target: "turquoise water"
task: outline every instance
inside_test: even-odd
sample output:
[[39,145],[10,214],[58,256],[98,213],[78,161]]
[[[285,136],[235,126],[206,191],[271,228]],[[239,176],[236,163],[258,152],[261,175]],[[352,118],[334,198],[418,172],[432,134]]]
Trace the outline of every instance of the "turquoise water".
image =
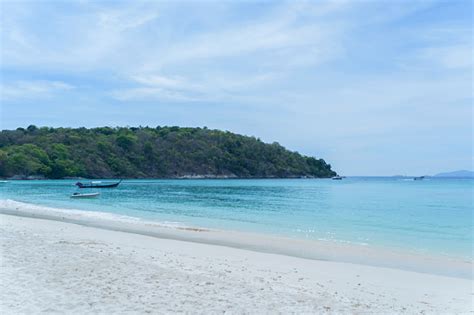
[[0,184],[0,198],[63,208],[108,212],[136,217],[148,220],[175,222],[182,225],[265,233],[297,238],[327,240],[378,246],[421,252],[441,254],[472,259],[473,255],[473,195],[474,179],[430,179],[419,181],[390,178],[348,178],[341,181],[321,179],[224,180],[125,180],[117,189],[100,189],[101,195],[98,199],[79,200],[68,197],[77,190],[73,185],[75,181],[60,180],[54,181],[12,181]]

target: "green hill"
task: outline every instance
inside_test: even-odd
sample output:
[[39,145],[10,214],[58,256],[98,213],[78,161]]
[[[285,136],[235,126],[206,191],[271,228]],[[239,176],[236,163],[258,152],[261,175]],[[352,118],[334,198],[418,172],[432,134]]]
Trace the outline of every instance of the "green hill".
[[336,174],[324,160],[303,156],[296,152],[291,152],[277,143],[267,144],[254,137],[249,137],[227,132],[202,128],[161,127],[117,128],[104,127],[88,129],[54,128],[30,126],[26,129],[4,130],[0,132],[0,177],[23,176],[40,176],[48,178],[80,177],[93,178],[170,178],[200,176],[213,177],[266,178],[281,177],[281,178],[306,176],[313,177],[330,177]]

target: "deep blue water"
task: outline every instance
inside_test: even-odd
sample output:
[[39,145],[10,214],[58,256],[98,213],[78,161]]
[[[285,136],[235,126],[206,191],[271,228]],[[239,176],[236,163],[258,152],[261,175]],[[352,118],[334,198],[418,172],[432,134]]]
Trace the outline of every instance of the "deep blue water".
[[117,189],[100,189],[101,195],[98,199],[81,200],[72,199],[68,196],[77,190],[73,185],[75,181],[62,180],[52,181],[12,181],[0,184],[0,198],[20,201],[56,207],[108,212],[157,221],[170,221],[185,225],[273,234],[297,238],[319,239],[380,246],[468,258],[473,258],[473,197],[474,179],[428,179],[421,181],[393,178],[347,178],[341,181],[321,179],[224,180],[125,180]]

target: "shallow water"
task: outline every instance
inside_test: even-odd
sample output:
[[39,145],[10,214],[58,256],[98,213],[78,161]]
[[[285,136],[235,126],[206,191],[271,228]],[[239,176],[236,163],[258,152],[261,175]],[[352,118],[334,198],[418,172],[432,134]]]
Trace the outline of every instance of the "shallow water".
[[101,191],[100,197],[95,199],[72,199],[68,197],[77,190],[71,180],[27,181],[12,181],[0,184],[0,198],[70,209],[77,209],[107,212],[150,220],[174,222],[178,225],[182,225],[265,233],[297,238],[325,240],[387,247],[419,252],[442,254],[471,259],[473,255],[473,195],[474,179],[429,179],[418,181],[395,178],[347,178],[341,181],[318,179],[224,180],[125,180],[118,188],[97,190],[89,189],[80,192]]

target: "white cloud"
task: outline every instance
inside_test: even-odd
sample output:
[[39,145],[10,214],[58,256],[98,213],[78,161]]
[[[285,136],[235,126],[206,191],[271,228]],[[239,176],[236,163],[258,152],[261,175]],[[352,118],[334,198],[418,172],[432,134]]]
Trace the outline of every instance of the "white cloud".
[[427,71],[431,70],[438,71],[463,70],[471,72],[473,64],[473,48],[472,25],[468,29],[463,25],[443,25],[439,26],[435,25],[425,26],[420,29],[410,30],[406,37],[415,42],[417,47],[402,53],[401,60],[403,69],[411,69]]
[[146,74],[142,75],[131,75],[131,79],[139,83],[149,86],[161,87],[170,88],[189,88],[191,85],[182,78],[176,77],[168,77],[160,75],[152,74]]
[[435,47],[431,47],[421,50],[421,58],[422,58],[430,62],[448,69],[454,69],[465,68],[472,69],[473,61],[473,53],[472,44],[462,44],[458,45],[454,45]]
[[36,81],[17,81],[9,83],[3,83],[0,87],[0,98],[3,100],[9,100],[28,99],[37,98],[52,97],[56,93],[66,91],[75,88],[71,85],[60,81],[50,81],[38,80]]
[[139,101],[156,100],[179,101],[196,101],[204,98],[203,97],[202,93],[205,88],[182,77],[173,77],[154,74],[135,74],[130,76],[130,80],[131,80],[140,86],[111,91],[111,95],[115,98],[121,101]]
[[141,68],[143,71],[152,69],[159,71],[164,68],[182,64],[191,64],[204,61],[218,62],[223,58],[227,58],[228,62],[241,58],[245,58],[252,63],[259,62],[263,59],[266,64],[275,67],[283,67],[287,65],[298,66],[306,66],[328,60],[339,55],[340,51],[334,43],[338,41],[340,36],[340,28],[337,24],[312,22],[301,25],[298,21],[298,17],[292,13],[284,15],[268,16],[263,19],[243,24],[239,24],[224,28],[204,32],[168,43],[164,46],[155,48],[159,55],[146,60]]
[[2,66],[27,67],[31,69],[54,69],[62,71],[96,71],[100,69],[116,70],[134,65],[128,53],[136,56],[139,49],[132,45],[132,39],[141,39],[143,34],[136,34],[141,28],[154,21],[159,17],[158,8],[152,3],[132,3],[110,8],[101,6],[93,2],[85,4],[83,8],[74,13],[61,11],[60,7],[48,6],[37,5],[33,2],[17,3],[12,2],[5,5],[1,23],[0,34],[2,41]]
[[182,93],[176,91],[153,87],[141,87],[139,88],[133,88],[122,90],[117,90],[112,92],[111,95],[118,100],[123,101],[150,101],[157,100],[180,101],[195,101],[196,99],[185,95]]
[[245,95],[245,91],[258,88],[275,80],[279,80],[279,75],[274,73],[264,73],[252,75],[242,74],[236,74],[232,75],[219,73],[214,73],[210,75],[195,75],[191,77],[173,76],[166,76],[159,74],[152,74],[147,73],[130,75],[130,79],[138,86],[111,91],[111,95],[116,99],[123,101],[142,101],[157,100],[180,101],[207,101],[211,102],[220,101],[235,101],[236,98],[249,100],[249,95]]
[[111,29],[115,32],[121,32],[132,29],[140,27],[147,23],[152,21],[159,17],[158,11],[153,11],[129,10],[127,7],[127,10],[106,10],[102,11],[97,14],[97,25],[102,28],[107,29]]
[[[326,22],[319,24],[315,18],[311,22],[299,23],[300,14],[319,16],[336,12],[345,8],[343,1],[328,1],[320,3],[317,7],[302,2],[281,4],[278,8],[250,21],[239,21],[235,23],[224,23],[221,27],[203,28],[183,34],[179,32],[182,23],[176,23],[174,28],[160,22],[163,14],[160,3],[136,3],[125,4],[116,8],[105,8],[92,5],[85,10],[64,18],[60,12],[48,11],[50,18],[40,17],[40,22],[48,30],[47,34],[42,33],[42,28],[37,29],[26,21],[38,18],[33,11],[16,20],[14,15],[5,20],[1,30],[3,39],[3,63],[8,65],[79,71],[105,69],[128,74],[140,67],[142,71],[161,71],[163,67],[191,63],[204,59],[241,57],[251,54],[259,56],[267,52],[278,52],[272,55],[286,57],[290,52],[294,60],[302,60],[292,64],[304,66],[307,62],[316,63],[338,52],[330,50],[335,46],[330,43],[337,40],[338,25]],[[281,64],[280,60],[275,60],[275,64]],[[212,17],[212,11],[207,14]],[[302,52],[302,58],[298,57]]]

